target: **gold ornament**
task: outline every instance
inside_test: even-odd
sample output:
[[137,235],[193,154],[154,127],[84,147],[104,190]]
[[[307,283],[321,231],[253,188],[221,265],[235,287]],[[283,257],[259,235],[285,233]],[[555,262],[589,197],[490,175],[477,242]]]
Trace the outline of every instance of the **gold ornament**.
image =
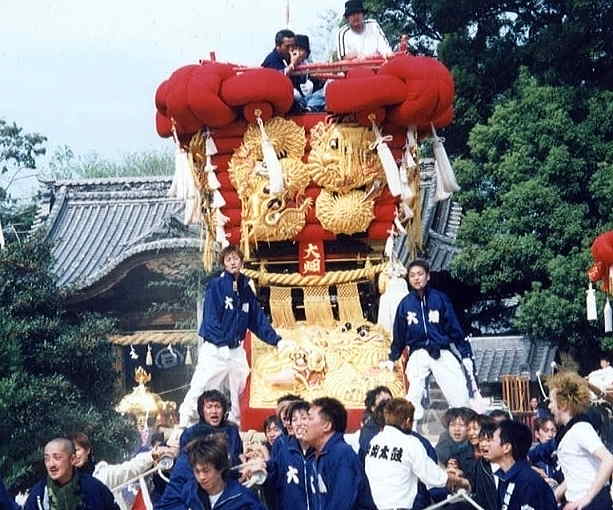
[[[301,159],[304,153],[306,146],[306,137],[304,128],[297,125],[294,121],[280,117],[275,117],[264,123],[264,127],[267,134],[272,143],[278,158],[281,159],[286,158],[297,159]],[[260,161],[264,160],[261,145],[261,135],[258,126],[254,124],[250,124],[243,137],[243,143],[237,151],[238,157],[253,159]]]
[[344,193],[372,183],[376,179],[382,179],[384,175],[383,169],[377,153],[369,148],[376,138],[369,128],[348,124],[325,123],[321,122],[312,128],[310,141],[311,147],[307,165],[312,180],[319,185],[329,191]]
[[248,197],[246,202],[243,202],[243,215],[242,219],[244,231],[250,242],[268,241],[278,241],[291,239],[303,229],[306,223],[306,213],[312,202],[311,198],[306,198],[299,207],[289,208],[283,194],[271,194],[266,192],[266,182],[261,182],[258,189]]
[[316,215],[324,229],[328,230],[336,234],[351,234],[366,231],[368,227],[374,218],[374,196],[368,196],[366,192],[360,190],[356,190],[343,194],[337,194],[322,189],[316,201]]
[[145,385],[151,381],[151,375],[145,371],[142,367],[138,367],[135,371],[135,381],[139,384],[130,393],[123,397],[116,408],[117,412],[124,414],[131,414],[139,418],[146,416],[153,417],[173,410],[177,405],[173,402],[167,402],[162,400],[160,396],[151,392]]
[[[328,327],[317,326],[299,322],[295,328],[279,330],[280,335],[293,340],[297,346],[281,352],[265,343],[252,340],[252,365],[249,404],[252,408],[274,407],[277,397],[289,392],[300,393],[305,399],[310,401],[321,396],[329,396],[340,399],[349,409],[363,409],[364,393],[379,385],[387,385],[395,396],[404,396],[406,392],[403,374],[398,364],[393,372],[379,368],[379,361],[387,359],[391,342],[389,334],[380,327],[366,321],[356,322],[350,331],[341,331],[342,322],[335,322]],[[370,328],[365,336],[360,336],[355,332],[359,325],[366,325]]]

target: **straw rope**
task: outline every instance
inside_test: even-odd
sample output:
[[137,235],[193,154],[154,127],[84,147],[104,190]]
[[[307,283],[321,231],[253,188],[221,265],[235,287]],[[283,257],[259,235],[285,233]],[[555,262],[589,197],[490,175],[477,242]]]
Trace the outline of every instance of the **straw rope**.
[[302,275],[298,273],[287,274],[271,273],[260,271],[246,269],[242,269],[242,273],[249,278],[256,279],[263,285],[271,284],[276,285],[302,287],[334,285],[339,284],[356,282],[360,280],[371,279],[377,274],[387,269],[389,263],[385,262],[373,266],[369,266],[359,269],[340,271],[334,271],[328,272],[323,275]]

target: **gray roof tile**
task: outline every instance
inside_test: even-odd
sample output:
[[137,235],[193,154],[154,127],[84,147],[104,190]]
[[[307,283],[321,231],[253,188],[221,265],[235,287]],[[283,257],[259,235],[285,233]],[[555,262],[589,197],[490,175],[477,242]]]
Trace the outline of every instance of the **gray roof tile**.
[[557,346],[553,343],[532,341],[524,336],[489,336],[485,337],[471,337],[470,341],[473,351],[476,368],[480,382],[487,383],[494,383],[499,382],[502,375],[520,375],[529,371],[531,380],[535,378],[537,371],[546,376],[551,373],[551,363],[554,359],[557,351]]
[[167,198],[171,180],[168,176],[147,178],[96,179],[47,183],[48,191],[46,201],[40,206],[37,227],[47,227],[47,239],[53,243],[52,254],[55,260],[53,268],[60,287],[70,287],[76,291],[85,289],[109,274],[128,258],[144,252],[166,250],[177,248],[199,250],[198,233],[183,226],[176,228],[178,221],[173,222],[173,218],[182,217],[184,205],[181,200]]

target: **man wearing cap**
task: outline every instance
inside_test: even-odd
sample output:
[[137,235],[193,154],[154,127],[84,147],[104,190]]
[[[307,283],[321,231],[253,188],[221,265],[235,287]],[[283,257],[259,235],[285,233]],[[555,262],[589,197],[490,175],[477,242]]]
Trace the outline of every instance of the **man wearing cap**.
[[393,53],[385,36],[378,23],[372,19],[364,19],[365,11],[362,0],[350,0],[345,3],[345,11],[344,16],[347,23],[339,29],[337,37],[337,51],[339,60],[350,59],[376,57],[390,57]]

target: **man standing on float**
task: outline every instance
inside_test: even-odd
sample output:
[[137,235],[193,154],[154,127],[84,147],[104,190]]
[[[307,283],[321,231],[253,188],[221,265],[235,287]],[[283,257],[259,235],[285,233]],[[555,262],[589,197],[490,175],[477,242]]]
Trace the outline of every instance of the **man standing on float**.
[[240,414],[239,400],[250,370],[242,343],[248,329],[266,343],[283,348],[283,344],[289,345],[290,341],[283,341],[272,327],[249,284],[248,279],[240,273],[243,263],[243,254],[236,246],[228,246],[221,251],[220,260],[224,267],[224,272],[218,277],[211,280],[206,289],[203,308],[203,319],[199,329],[199,335],[203,340],[199,348],[198,362],[190,384],[190,388],[179,410],[181,427],[187,427],[198,421],[197,400],[205,390],[222,389],[226,384],[229,388],[231,404],[230,419],[238,422]]
[[428,262],[421,260],[415,260],[408,265],[408,279],[412,290],[399,304],[394,321],[393,336],[389,361],[382,363],[389,369],[393,369],[393,362],[399,359],[406,346],[410,349],[409,357],[406,367],[409,389],[406,397],[415,407],[415,421],[422,420],[424,412],[421,402],[425,387],[426,378],[431,372],[440,387],[450,407],[463,407],[468,405],[469,399],[467,380],[459,360],[450,350],[450,344],[454,343],[462,358],[462,362],[468,374],[472,374],[474,369],[471,346],[465,337],[451,303],[447,295],[428,286],[430,275]]

